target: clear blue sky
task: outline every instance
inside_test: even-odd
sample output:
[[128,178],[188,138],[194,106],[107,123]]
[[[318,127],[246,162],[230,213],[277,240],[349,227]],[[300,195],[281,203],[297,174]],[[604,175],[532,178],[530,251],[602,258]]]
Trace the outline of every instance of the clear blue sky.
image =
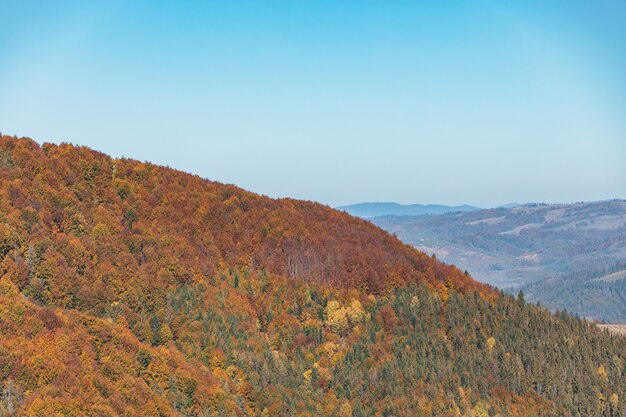
[[561,202],[626,197],[626,4],[619,0],[482,1],[234,1],[204,2],[110,1],[86,3],[75,1],[0,1],[0,131],[48,142],[65,141],[89,146],[116,156],[126,156],[174,167],[272,196],[290,196],[335,205],[364,201],[383,201],[491,205],[517,201]]

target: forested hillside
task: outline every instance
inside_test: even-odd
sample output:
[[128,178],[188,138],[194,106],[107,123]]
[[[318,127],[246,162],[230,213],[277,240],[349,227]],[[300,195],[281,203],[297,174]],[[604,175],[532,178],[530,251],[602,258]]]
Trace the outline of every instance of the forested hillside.
[[372,224],[318,204],[287,199],[275,200],[163,167],[127,159],[115,159],[80,146],[39,144],[30,140],[2,136],[0,145],[0,416],[553,416],[619,416],[626,413],[626,338],[610,335],[585,321],[525,304],[523,299],[502,294],[404,244]]
[[578,272],[558,275],[526,285],[522,289],[528,301],[537,302],[553,310],[566,310],[579,316],[611,323],[626,323],[626,262],[615,264],[603,269],[582,270]]

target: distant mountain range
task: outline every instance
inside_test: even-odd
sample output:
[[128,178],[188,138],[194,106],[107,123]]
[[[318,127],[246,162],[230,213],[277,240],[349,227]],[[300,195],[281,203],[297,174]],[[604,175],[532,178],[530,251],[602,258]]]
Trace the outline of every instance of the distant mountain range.
[[338,210],[344,211],[354,216],[364,218],[369,218],[392,215],[397,216],[414,216],[440,214],[452,212],[468,212],[481,209],[470,205],[452,206],[433,204],[421,205],[423,204],[411,204],[407,205],[391,202],[366,202],[361,203],[337,207]]
[[369,218],[373,223],[395,234],[404,241],[447,262],[467,270],[478,279],[502,288],[516,287],[557,274],[606,268],[626,258],[626,201],[621,200],[568,204],[532,204],[427,216],[384,216]]

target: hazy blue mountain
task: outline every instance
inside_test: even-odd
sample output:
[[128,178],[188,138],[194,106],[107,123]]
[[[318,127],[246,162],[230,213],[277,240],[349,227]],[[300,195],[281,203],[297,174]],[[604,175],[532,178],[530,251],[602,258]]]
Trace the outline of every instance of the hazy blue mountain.
[[626,259],[626,200],[613,200],[570,204],[535,204],[479,210],[461,213],[449,213],[427,216],[387,216],[370,218],[372,222],[396,235],[404,241],[428,253],[433,253],[440,259],[469,271],[477,279],[504,288],[517,287],[542,279],[575,272],[601,270]]
[[421,204],[413,204],[407,205],[391,202],[367,202],[337,207],[338,210],[344,211],[354,216],[364,218],[369,218],[383,216],[416,216],[438,214],[442,214],[452,212],[468,212],[480,209],[471,205],[452,206],[432,204],[423,205]]
[[530,203],[532,202],[526,203],[517,203],[516,202],[512,203],[504,204],[497,207],[504,208],[512,208],[522,206],[529,206],[538,204],[536,203]]

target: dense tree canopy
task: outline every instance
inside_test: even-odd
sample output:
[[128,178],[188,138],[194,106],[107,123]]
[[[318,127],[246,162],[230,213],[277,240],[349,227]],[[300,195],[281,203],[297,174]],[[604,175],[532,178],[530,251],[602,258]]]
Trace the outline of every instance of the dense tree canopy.
[[553,314],[478,283],[452,266],[445,265],[408,246],[369,223],[315,203],[285,199],[275,200],[166,168],[126,159],[115,159],[80,146],[39,144],[30,140],[1,137],[0,150],[0,415],[60,416],[318,416],[616,416],[623,412],[626,398],[626,341],[566,314]]

